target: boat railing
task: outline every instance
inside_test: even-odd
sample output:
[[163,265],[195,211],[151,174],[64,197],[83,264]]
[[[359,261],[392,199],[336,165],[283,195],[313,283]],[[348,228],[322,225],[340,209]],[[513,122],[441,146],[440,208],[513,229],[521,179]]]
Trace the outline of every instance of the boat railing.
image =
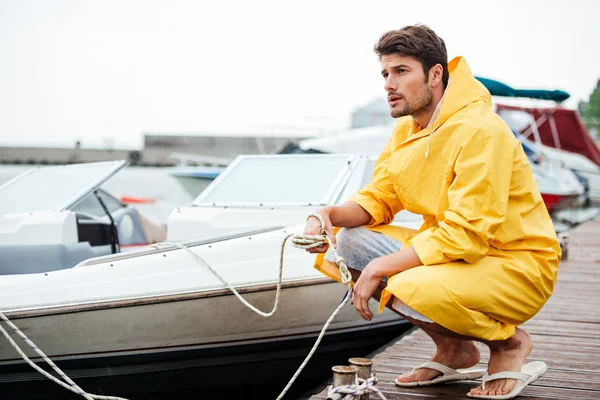
[[143,248],[135,250],[113,254],[90,258],[79,263],[73,268],[77,268],[134,258],[142,256],[180,249],[180,243],[186,247],[191,248],[222,241],[261,234],[286,228],[280,224],[259,229],[253,229],[240,232],[214,236],[209,238],[193,240],[181,241],[176,243],[170,242],[163,242],[149,245]]

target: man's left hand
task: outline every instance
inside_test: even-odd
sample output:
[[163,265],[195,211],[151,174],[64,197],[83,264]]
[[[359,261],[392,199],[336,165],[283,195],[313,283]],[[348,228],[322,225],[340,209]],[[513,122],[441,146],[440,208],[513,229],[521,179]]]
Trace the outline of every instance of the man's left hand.
[[354,290],[352,300],[353,300],[353,304],[356,310],[364,320],[368,321],[372,320],[373,315],[369,308],[368,302],[380,284],[382,278],[375,273],[377,268],[377,266],[370,262],[361,274],[354,286]]

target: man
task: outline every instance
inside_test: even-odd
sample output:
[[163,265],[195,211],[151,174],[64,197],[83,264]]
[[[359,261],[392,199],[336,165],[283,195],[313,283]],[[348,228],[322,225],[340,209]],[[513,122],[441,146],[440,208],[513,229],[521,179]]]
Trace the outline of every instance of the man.
[[[392,117],[399,119],[389,141],[378,158],[371,183],[342,205],[321,208],[318,212],[324,219],[326,233],[333,238],[333,227],[344,227],[333,242],[351,270],[355,282],[353,300],[354,307],[365,321],[373,318],[367,302],[373,296],[380,299],[380,309],[387,305],[424,330],[435,342],[437,350],[431,361],[396,379],[398,386],[422,386],[440,382],[482,377],[483,371],[455,371],[474,366],[481,358],[474,341],[485,343],[491,351],[485,383],[469,392],[468,396],[482,398],[510,398],[518,395],[522,388],[545,372],[545,364],[538,362],[523,365],[533,346],[529,333],[517,327],[538,313],[552,293],[561,253],[554,229],[521,146],[507,126],[492,110],[490,94],[472,75],[464,59],[459,57],[448,63],[445,43],[429,27],[416,25],[385,33],[375,46]],[[423,215],[424,223],[418,233],[388,225],[402,209]],[[313,217],[308,219],[305,234],[319,234],[320,221]],[[321,255],[316,266],[329,275],[333,275]],[[310,250],[314,253],[325,253],[325,246]]]

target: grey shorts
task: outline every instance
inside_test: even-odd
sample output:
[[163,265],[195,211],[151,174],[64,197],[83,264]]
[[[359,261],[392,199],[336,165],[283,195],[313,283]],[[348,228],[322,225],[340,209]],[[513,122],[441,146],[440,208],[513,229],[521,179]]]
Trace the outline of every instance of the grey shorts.
[[[402,243],[392,238],[377,232],[372,231],[363,227],[357,227],[353,228],[344,228],[339,231],[336,237],[337,243],[337,252],[345,261],[348,267],[356,270],[363,271],[370,261],[376,258],[396,252],[400,251],[402,247]],[[432,323],[433,321],[419,313],[397,298],[393,297],[393,308],[402,314],[411,318],[425,322]],[[326,254],[325,259],[332,261],[334,259],[330,251]]]

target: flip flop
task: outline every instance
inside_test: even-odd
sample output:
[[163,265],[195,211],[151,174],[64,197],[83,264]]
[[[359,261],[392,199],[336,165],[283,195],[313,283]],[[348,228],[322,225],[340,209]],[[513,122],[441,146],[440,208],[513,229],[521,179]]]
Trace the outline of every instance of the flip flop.
[[412,373],[420,369],[431,369],[440,372],[441,375],[431,380],[425,381],[401,382],[396,378],[395,382],[396,386],[405,387],[428,386],[440,383],[467,380],[478,379],[484,376],[487,370],[483,369],[463,369],[455,370],[437,362],[427,362],[413,369]]
[[467,393],[468,397],[479,399],[492,399],[496,400],[507,399],[511,399],[519,395],[526,386],[543,376],[547,369],[547,364],[537,361],[523,365],[520,372],[505,371],[490,375],[486,373],[483,377],[483,389],[485,389],[485,383],[488,382],[499,379],[516,379],[517,381],[516,385],[508,394],[502,395],[475,395]]

